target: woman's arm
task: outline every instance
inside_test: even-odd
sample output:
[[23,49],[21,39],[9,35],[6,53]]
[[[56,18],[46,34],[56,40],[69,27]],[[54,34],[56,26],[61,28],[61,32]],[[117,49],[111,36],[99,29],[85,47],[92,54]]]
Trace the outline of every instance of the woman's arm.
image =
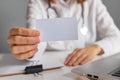
[[89,62],[90,61],[91,61],[97,57],[97,56],[102,55],[103,57],[103,54],[107,56],[108,55],[113,54],[111,53],[116,53],[120,51],[120,46],[119,48],[120,40],[120,32],[119,30],[114,23],[111,17],[106,9],[106,8],[103,4],[101,0],[91,0],[94,5],[92,5],[94,9],[96,8],[95,12],[93,13],[96,13],[96,18],[97,32],[98,36],[99,34],[100,40],[92,44],[87,47],[83,48],[79,48],[75,49],[70,55],[69,54],[65,61],[65,65],[71,66],[82,65]]
[[99,45],[104,51],[105,55],[108,56],[106,55],[111,55],[112,53],[116,53],[120,51],[120,46],[119,48],[120,42],[120,32],[116,25],[115,24],[112,18],[108,12],[106,8],[102,2],[101,0],[96,0],[98,1],[93,0],[96,2],[96,19],[97,29],[98,35],[100,38],[101,39],[97,42],[95,44]]

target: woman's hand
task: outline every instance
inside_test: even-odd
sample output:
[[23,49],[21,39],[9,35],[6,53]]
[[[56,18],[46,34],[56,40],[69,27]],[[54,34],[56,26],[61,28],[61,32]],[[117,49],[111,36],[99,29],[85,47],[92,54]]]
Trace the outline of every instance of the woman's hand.
[[98,55],[103,54],[103,50],[97,45],[92,45],[90,46],[82,49],[78,49],[80,48],[74,50],[72,53],[73,54],[71,54],[66,58],[65,65],[69,66],[73,66],[82,65],[92,60],[98,56]]
[[7,41],[10,46],[11,51],[16,58],[20,60],[28,59],[29,58],[33,56],[34,56],[34,55],[38,50],[37,46],[40,41],[39,39],[40,33],[39,31],[25,28],[12,28],[10,31]]

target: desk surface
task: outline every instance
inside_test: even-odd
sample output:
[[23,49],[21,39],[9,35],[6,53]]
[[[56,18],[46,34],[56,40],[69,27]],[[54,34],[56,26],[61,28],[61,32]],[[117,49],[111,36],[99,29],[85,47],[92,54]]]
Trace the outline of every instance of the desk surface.
[[[36,77],[33,75],[22,75],[7,77],[0,78],[0,80],[40,80],[38,79],[45,80],[76,80],[74,79],[76,75],[72,73],[71,74],[71,69],[74,67],[64,67],[64,68],[56,70],[44,72],[40,73],[44,76],[40,77]],[[1,52],[0,57],[0,74],[10,73],[13,72],[11,73],[18,72],[24,70],[25,67],[29,65],[32,65],[32,63],[28,61],[20,61],[15,59],[10,53],[8,54],[9,53],[3,54]],[[41,62],[40,64],[45,64],[43,65],[44,67],[45,68],[52,67],[56,66],[63,65],[65,58],[68,54],[69,52],[68,51],[64,52],[48,52],[44,53],[42,59],[40,59],[40,63]],[[72,75],[73,77],[74,78],[70,78],[69,75]]]
[[[77,67],[67,67],[65,66],[64,68],[56,70],[44,72],[40,73],[43,75],[39,77],[35,77],[34,75],[22,75],[7,77],[0,78],[0,80],[78,80],[77,78],[78,76],[76,74],[72,73],[71,72],[72,69]],[[14,72],[12,73],[17,72],[24,70],[25,67],[32,64],[31,62],[27,61],[20,61],[15,59],[9,52],[9,54],[5,53],[7,54],[2,54],[1,52],[0,57],[0,74],[9,73]],[[68,51],[63,51],[65,52],[47,52],[43,54],[41,59],[40,60],[41,63],[37,63],[39,64],[43,64],[44,68],[52,67],[56,66],[63,65],[64,61],[66,57],[69,53]],[[85,67],[87,68],[93,65],[91,64],[94,62],[91,62],[86,65],[80,66],[82,70],[82,66],[83,67],[84,67],[83,69],[85,69]],[[118,58],[120,57],[115,57]]]

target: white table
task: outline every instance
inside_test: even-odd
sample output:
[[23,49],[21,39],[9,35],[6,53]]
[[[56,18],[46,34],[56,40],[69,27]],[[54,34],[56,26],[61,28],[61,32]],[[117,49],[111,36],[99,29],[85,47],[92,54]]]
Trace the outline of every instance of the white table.
[[[71,72],[72,69],[77,67],[66,67],[66,66],[61,69],[50,71],[40,73],[43,75],[39,77],[35,77],[32,73],[32,75],[22,75],[7,77],[0,78],[0,80],[79,80],[77,75]],[[0,75],[2,72],[2,74],[6,73],[10,73],[13,72],[11,73],[18,72],[24,70],[25,67],[29,65],[32,65],[31,62],[27,61],[20,61],[16,59],[11,55],[13,54],[8,53],[4,54],[6,53],[1,53],[0,56]],[[70,51],[65,51],[63,52],[45,52],[42,56],[40,60],[40,61],[43,65],[44,68],[48,68],[54,66],[64,65],[64,61],[66,57],[71,51],[69,52]],[[93,66],[94,66],[93,64],[94,62],[91,62],[87,64],[82,66],[79,66],[82,71],[85,72],[86,70],[90,71],[88,70],[93,70]],[[113,59],[112,57],[107,59],[103,59],[103,63],[106,64],[106,61],[110,61],[115,62],[114,59],[115,58],[116,60],[119,59],[120,59],[120,58],[119,58],[120,54],[116,55],[115,57],[113,55]],[[99,62],[99,60],[98,60],[96,61],[95,60],[95,64],[97,62],[98,64]],[[118,64],[117,63],[119,63],[119,60],[118,61],[116,64],[118,66],[117,67],[120,65]],[[115,67],[113,66],[111,65],[111,67]]]
[[[0,78],[0,80],[75,80],[75,79],[77,76],[75,74],[71,73],[71,69],[74,67],[64,67],[64,68],[56,70],[44,72],[40,73],[43,75],[39,77],[35,77],[34,75],[22,75],[7,77]],[[31,65],[31,62],[25,61],[20,61],[15,59],[12,55],[13,54],[8,53],[4,54],[6,53],[1,53],[0,56],[0,74],[3,73],[1,74],[5,73],[18,72],[22,70],[24,70],[25,66],[30,65]],[[44,65],[45,66],[44,68],[50,67],[54,65],[54,66],[57,65],[63,65],[64,63],[65,57],[67,56],[69,52],[67,51],[63,51],[65,52],[48,52],[44,53],[43,58],[42,57],[41,61]]]

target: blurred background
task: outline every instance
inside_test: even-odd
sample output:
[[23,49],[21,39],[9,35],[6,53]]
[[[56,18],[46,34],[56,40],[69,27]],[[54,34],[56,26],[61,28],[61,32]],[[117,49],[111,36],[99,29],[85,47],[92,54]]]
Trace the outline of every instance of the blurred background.
[[[28,0],[0,0],[0,53],[7,53],[9,52],[9,48],[7,43],[6,42],[7,37],[9,32],[9,29],[13,27],[11,26],[25,26],[26,24],[26,13]],[[104,4],[107,6],[108,10],[113,18],[115,22],[119,29],[120,29],[120,4],[119,6],[120,0],[103,0]]]

